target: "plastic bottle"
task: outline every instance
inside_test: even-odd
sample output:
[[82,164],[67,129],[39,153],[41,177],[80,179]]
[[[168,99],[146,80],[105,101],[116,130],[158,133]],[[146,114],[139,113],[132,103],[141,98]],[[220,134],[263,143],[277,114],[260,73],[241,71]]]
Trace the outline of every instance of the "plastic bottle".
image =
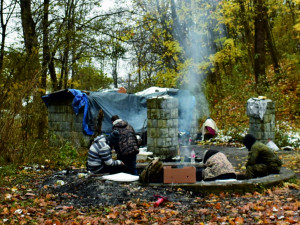
[[196,157],[194,149],[192,149],[191,154],[191,164],[195,164],[195,157]]
[[189,140],[189,145],[193,144],[192,143],[192,139],[190,135]]

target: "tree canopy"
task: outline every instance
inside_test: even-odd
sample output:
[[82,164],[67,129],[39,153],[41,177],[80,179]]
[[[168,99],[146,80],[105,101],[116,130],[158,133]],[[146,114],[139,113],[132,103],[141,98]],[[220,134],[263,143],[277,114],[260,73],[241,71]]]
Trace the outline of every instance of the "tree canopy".
[[[46,127],[46,111],[40,97],[46,93],[67,88],[75,88],[87,90],[96,90],[103,88],[125,86],[129,92],[135,92],[151,86],[170,87],[188,89],[195,95],[202,110],[202,117],[210,115],[219,121],[220,127],[226,129],[229,122],[231,127],[240,127],[248,121],[245,112],[245,102],[251,97],[261,95],[266,96],[276,102],[276,115],[278,120],[286,120],[296,125],[300,112],[299,60],[300,32],[299,0],[278,1],[274,0],[189,0],[182,1],[172,0],[124,0],[107,9],[105,2],[93,0],[65,0],[55,1],[45,0],[41,1],[33,0],[2,0],[1,5],[0,98],[0,110],[12,112],[0,115],[1,137],[0,151],[8,146],[16,136],[24,140],[30,137],[42,138]],[[20,128],[14,135],[6,130],[9,126],[12,130]],[[9,41],[12,31],[17,38]],[[20,102],[28,102],[25,107]],[[29,102],[32,96],[34,103]],[[22,120],[16,119],[18,115]]]

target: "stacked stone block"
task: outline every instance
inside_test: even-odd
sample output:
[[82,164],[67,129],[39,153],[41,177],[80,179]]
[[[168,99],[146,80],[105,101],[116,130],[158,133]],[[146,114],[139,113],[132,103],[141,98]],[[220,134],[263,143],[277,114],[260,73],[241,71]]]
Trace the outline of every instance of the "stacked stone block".
[[158,156],[163,160],[169,159],[177,155],[178,147],[178,99],[167,95],[165,96],[151,98],[147,100],[147,147],[148,151],[153,152],[154,156]]
[[275,138],[275,103],[268,99],[267,106],[263,119],[259,118],[256,116],[249,116],[249,122],[250,124],[249,133],[255,136],[257,140],[261,141],[261,142],[266,144],[269,140],[274,140]]
[[200,113],[199,112],[195,107],[193,114],[192,123],[191,121],[190,135],[193,141],[194,139],[195,141],[197,134],[198,132],[199,134],[199,126],[198,122]]
[[83,114],[83,110],[81,110],[77,116],[73,110],[71,105],[71,101],[69,102],[62,101],[53,103],[48,106],[48,123],[50,138],[50,144],[55,146],[60,144],[64,141],[68,141],[72,143],[73,146],[78,147],[85,147],[88,145],[90,137],[84,134],[82,126]]

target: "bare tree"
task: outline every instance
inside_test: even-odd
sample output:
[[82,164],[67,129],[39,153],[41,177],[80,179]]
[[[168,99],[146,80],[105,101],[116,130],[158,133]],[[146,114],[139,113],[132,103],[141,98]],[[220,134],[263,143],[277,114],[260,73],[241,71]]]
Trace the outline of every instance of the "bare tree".
[[0,9],[1,17],[0,15],[1,29],[1,40],[0,59],[0,74],[2,73],[3,67],[3,62],[5,51],[5,44],[7,33],[7,26],[15,9],[17,3],[16,1],[12,1],[7,4],[6,3],[4,0],[1,0],[0,4]]

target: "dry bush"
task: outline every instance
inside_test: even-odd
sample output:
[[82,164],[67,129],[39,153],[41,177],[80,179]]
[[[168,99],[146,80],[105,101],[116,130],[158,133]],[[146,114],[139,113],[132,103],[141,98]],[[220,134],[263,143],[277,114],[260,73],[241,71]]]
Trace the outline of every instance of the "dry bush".
[[36,122],[41,116],[45,117],[45,115],[40,115],[41,107],[44,107],[42,101],[38,96],[36,91],[36,82],[32,81],[12,82],[5,86],[0,86],[1,99],[0,112],[0,154],[2,163],[17,163],[26,161],[28,150],[34,151],[37,144],[36,138],[38,126]]

